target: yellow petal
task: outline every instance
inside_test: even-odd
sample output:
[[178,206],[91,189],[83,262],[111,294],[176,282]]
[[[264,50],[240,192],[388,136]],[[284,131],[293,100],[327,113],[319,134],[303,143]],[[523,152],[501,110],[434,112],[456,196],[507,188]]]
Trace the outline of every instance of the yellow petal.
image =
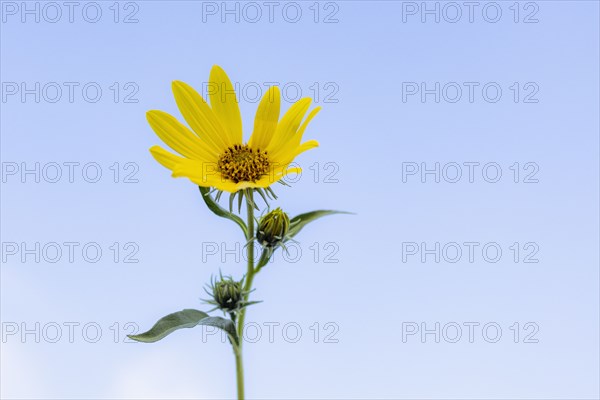
[[293,135],[297,130],[305,114],[309,107],[312,100],[309,98],[303,98],[294,103],[286,113],[278,124],[274,135],[267,149],[270,154],[277,153]]
[[254,123],[254,130],[249,142],[249,146],[255,149],[265,150],[266,149],[274,134],[277,126],[280,112],[280,92],[278,87],[272,85],[262,98],[257,110]]
[[211,107],[214,113],[219,119],[229,137],[230,144],[242,144],[242,122],[241,115],[235,91],[233,85],[225,72],[221,67],[214,65],[211,70],[210,74],[208,91]]
[[220,154],[233,144],[230,142],[229,137],[219,120],[206,102],[192,87],[181,81],[173,81],[172,88],[177,105],[185,120],[196,134],[208,144],[215,153]]
[[308,116],[304,121],[294,136],[294,140],[295,140],[297,145],[299,145],[306,129],[311,120],[316,116],[321,109],[321,107],[317,107],[311,111]]
[[217,164],[212,162],[206,162],[191,160],[187,160],[187,162],[178,163],[173,170],[173,177],[187,177],[191,179],[194,178],[196,183],[201,186],[210,186],[207,182],[211,182],[216,178],[220,179],[221,175],[217,168]]
[[204,164],[196,162],[181,163],[177,165],[173,172],[172,176],[176,178],[179,177],[184,177],[189,179],[196,184],[203,187],[214,187],[220,190],[231,192],[235,192],[236,184],[232,181],[226,179],[222,177],[221,173],[217,170],[213,164]]
[[291,137],[286,143],[284,143],[278,151],[273,151],[270,157],[276,158],[281,157],[281,155],[292,151],[299,146],[302,139],[304,133],[307,127],[310,122],[316,115],[321,109],[321,107],[317,107],[311,111],[298,130]]
[[167,151],[159,146],[154,146],[150,148],[150,151],[155,160],[165,167],[173,171],[177,165],[186,159],[173,154]]
[[209,147],[204,144],[199,137],[195,135],[175,118],[167,113],[157,110],[151,110],[146,113],[147,120],[154,131],[163,141],[173,149],[185,157],[206,160],[216,159],[218,155],[212,151]]
[[319,143],[315,140],[310,140],[303,143],[292,150],[280,154],[277,160],[279,165],[286,165],[292,162],[297,156],[306,151],[315,148],[319,146]]

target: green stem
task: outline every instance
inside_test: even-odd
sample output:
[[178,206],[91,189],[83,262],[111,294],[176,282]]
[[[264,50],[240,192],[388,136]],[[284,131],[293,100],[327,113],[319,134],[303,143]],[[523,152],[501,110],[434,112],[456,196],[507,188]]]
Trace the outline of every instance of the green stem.
[[[248,229],[246,238],[248,243],[247,247],[248,251],[248,257],[247,272],[243,291],[247,293],[244,298],[244,302],[248,302],[249,293],[251,289],[254,277],[254,248],[255,250],[254,241],[254,206],[252,189],[247,189],[246,195],[247,199],[247,225]],[[238,323],[238,335],[240,338],[240,349],[241,346],[244,323],[246,312],[246,308],[243,308],[240,312]]]
[[243,400],[244,398],[244,379],[243,362],[242,358],[241,347],[236,348],[238,349],[234,349],[236,364],[236,369],[237,387],[238,399]]
[[256,274],[257,273],[269,262],[271,254],[272,254],[272,250],[265,248],[262,253],[257,263],[256,264],[254,273]]
[[[248,243],[248,261],[246,278],[243,292],[247,293],[244,297],[244,302],[247,302],[252,285],[254,276],[254,212],[253,189],[247,189],[245,194],[247,199],[247,230],[246,239]],[[246,308],[240,310],[237,328],[239,340],[238,346],[234,349],[236,360],[237,388],[239,400],[244,400],[244,376],[242,355],[243,333],[244,324],[246,312]]]

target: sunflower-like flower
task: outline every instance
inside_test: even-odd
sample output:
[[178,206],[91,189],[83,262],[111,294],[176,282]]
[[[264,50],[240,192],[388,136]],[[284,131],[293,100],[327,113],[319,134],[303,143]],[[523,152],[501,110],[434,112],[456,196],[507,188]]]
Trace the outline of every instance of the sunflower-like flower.
[[259,189],[266,188],[291,173],[301,173],[301,168],[289,166],[300,153],[318,146],[318,141],[312,140],[301,143],[303,134],[312,118],[319,112],[320,106],[314,109],[304,118],[311,104],[311,98],[302,98],[292,105],[280,120],[280,91],[276,86],[270,87],[261,100],[256,113],[253,132],[248,142],[244,143],[242,135],[242,121],[237,99],[232,83],[222,68],[215,65],[211,70],[207,89],[210,105],[190,86],[180,81],[173,81],[172,88],[178,108],[191,130],[169,114],[162,111],[152,110],[147,112],[147,120],[157,135],[181,156],[173,154],[158,146],[150,147],[150,152],[159,163],[171,170],[173,177],[186,177],[201,187],[213,187],[221,191],[235,193],[243,189]]

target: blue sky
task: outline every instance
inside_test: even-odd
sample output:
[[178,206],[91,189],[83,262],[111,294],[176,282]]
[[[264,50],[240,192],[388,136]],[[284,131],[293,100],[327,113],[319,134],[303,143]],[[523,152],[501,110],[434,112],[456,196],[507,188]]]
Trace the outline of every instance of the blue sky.
[[255,298],[265,301],[249,309],[245,354],[248,397],[253,398],[599,398],[598,156],[599,56],[598,2],[593,1],[475,2],[471,8],[463,3],[368,1],[244,3],[165,1],[48,3],[2,1],[1,50],[2,267],[1,271],[2,397],[13,398],[230,398],[235,395],[233,355],[218,335],[198,329],[181,331],[153,345],[124,343],[125,334],[147,329],[161,316],[185,308],[201,308],[202,286],[219,270],[238,276],[244,273],[243,239],[234,225],[211,214],[200,200],[196,186],[182,179],[175,179],[151,158],[147,148],[161,143],[145,121],[145,111],[158,108],[180,117],[171,92],[171,80],[182,80],[203,91],[212,65],[222,65],[238,88],[245,135],[249,137],[259,96],[275,81],[282,89],[284,110],[300,96],[308,96],[323,108],[304,135],[321,145],[297,159],[304,171],[290,187],[278,186],[278,205],[291,214],[328,208],[352,211],[357,215],[328,217],[306,228],[287,257],[281,254],[257,276]]

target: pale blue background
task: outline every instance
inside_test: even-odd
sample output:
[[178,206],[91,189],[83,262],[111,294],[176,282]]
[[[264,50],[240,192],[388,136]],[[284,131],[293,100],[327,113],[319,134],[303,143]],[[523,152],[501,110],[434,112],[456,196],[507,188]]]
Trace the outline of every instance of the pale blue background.
[[[294,25],[276,14],[274,23],[222,22],[213,15],[203,24],[201,2],[138,1],[137,24],[112,23],[111,2],[101,2],[104,15],[98,24],[87,23],[76,13],[74,23],[23,22],[11,15],[1,26],[1,82],[98,82],[106,92],[98,103],[60,101],[55,104],[12,98],[1,104],[2,162],[98,162],[107,178],[94,185],[77,178],[75,183],[23,183],[13,177],[2,184],[2,242],[99,242],[107,253],[100,262],[23,263],[11,256],[1,270],[1,320],[6,323],[34,323],[96,322],[104,329],[100,342],[91,345],[77,329],[73,344],[64,337],[57,343],[35,342],[33,335],[6,337],[1,349],[2,398],[233,398],[234,364],[230,348],[216,339],[201,344],[201,330],[180,332],[154,345],[114,343],[111,324],[135,322],[144,330],[160,316],[184,308],[200,307],[201,287],[220,268],[239,277],[246,267],[212,257],[202,263],[202,243],[241,240],[235,226],[210,214],[200,201],[197,188],[185,180],[175,180],[149,156],[148,147],[161,143],[144,120],[147,109],[161,109],[179,116],[169,86],[175,78],[200,88],[213,64],[222,65],[235,82],[298,82],[306,90],[314,82],[338,84],[337,103],[326,104],[305,135],[320,141],[321,147],[300,157],[302,166],[335,161],[339,183],[314,183],[309,174],[290,188],[279,188],[280,204],[292,214],[319,208],[351,210],[358,215],[334,217],[317,222],[298,237],[305,254],[299,262],[273,264],[257,277],[255,297],[265,302],[250,309],[248,321],[298,322],[305,333],[297,344],[263,339],[245,347],[247,394],[259,398],[593,398],[599,397],[598,120],[598,1],[539,1],[538,24],[513,23],[509,2],[500,2],[504,15],[498,24],[487,23],[477,13],[475,23],[420,23],[417,15],[402,23],[402,2],[338,1],[337,24],[313,23],[309,2],[301,3],[304,17]],[[500,182],[420,183],[418,179],[401,182],[401,162],[498,162],[505,174]],[[501,262],[420,263],[416,257],[402,263],[401,242],[466,242],[499,242],[505,252]],[[402,82],[499,82],[505,91],[499,102],[402,102],[402,86]],[[433,323],[496,322],[503,328],[503,338],[494,345],[477,336],[474,342],[402,341],[402,322]],[[514,82],[536,82],[540,88],[537,104],[514,103],[507,88]],[[538,184],[512,183],[508,167],[517,161],[539,164]],[[139,164],[138,184],[111,183],[108,167],[116,162]],[[538,264],[513,263],[508,245],[535,241],[540,247]],[[107,248],[114,242],[137,242],[138,264],[114,263]],[[114,103],[107,88],[114,82],[137,82],[139,103]],[[339,263],[314,263],[309,245],[337,241]],[[514,343],[509,325],[536,322],[538,343]],[[338,343],[313,343],[311,324],[336,322]],[[256,103],[241,101],[246,135],[250,132]]]

